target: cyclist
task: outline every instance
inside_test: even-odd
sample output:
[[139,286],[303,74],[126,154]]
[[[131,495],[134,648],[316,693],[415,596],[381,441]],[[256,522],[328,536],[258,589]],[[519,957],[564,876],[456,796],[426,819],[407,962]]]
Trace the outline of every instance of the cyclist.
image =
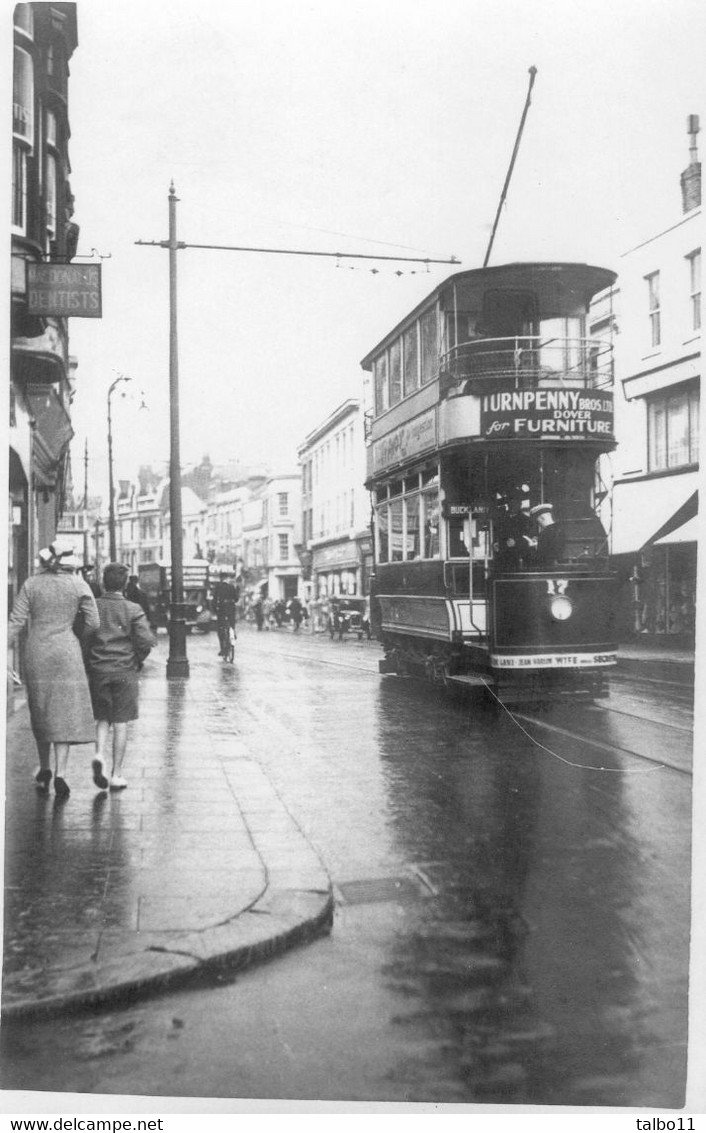
[[239,598],[239,589],[227,580],[225,573],[220,573],[219,580],[214,589],[214,602],[217,621],[217,629],[219,641],[219,657],[227,656],[229,641],[229,630],[232,629],[235,636],[236,604]]

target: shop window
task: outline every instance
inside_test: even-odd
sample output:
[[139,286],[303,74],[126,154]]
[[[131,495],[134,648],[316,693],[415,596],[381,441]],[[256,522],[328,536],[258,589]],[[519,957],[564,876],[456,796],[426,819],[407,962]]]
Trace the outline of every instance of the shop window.
[[660,293],[660,272],[655,272],[645,277],[648,289],[648,302],[650,345],[655,348],[661,344],[661,316]]
[[699,390],[697,386],[678,388],[665,395],[650,399],[647,406],[648,418],[648,467],[650,471],[660,471],[695,464],[698,459]]

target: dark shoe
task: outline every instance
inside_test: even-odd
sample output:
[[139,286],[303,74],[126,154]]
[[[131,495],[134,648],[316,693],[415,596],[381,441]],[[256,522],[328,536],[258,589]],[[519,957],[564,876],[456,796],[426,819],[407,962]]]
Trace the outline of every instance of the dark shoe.
[[35,776],[35,782],[38,788],[44,791],[47,791],[52,778],[52,771],[49,769],[41,769],[40,767]]
[[95,785],[101,790],[107,790],[109,787],[109,782],[104,773],[103,761],[96,757],[92,762],[93,780]]
[[68,798],[70,794],[70,788],[63,778],[56,776],[54,782],[55,793],[58,798]]

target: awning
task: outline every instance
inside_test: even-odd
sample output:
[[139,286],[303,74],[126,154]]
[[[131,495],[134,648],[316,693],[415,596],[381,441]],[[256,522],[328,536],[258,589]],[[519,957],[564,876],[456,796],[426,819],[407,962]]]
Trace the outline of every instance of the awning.
[[697,514],[670,533],[655,541],[657,546],[697,542],[699,534],[699,519]]
[[694,516],[698,510],[698,472],[694,471],[675,477],[671,476],[616,484],[613,492],[612,555],[634,553],[671,533]]

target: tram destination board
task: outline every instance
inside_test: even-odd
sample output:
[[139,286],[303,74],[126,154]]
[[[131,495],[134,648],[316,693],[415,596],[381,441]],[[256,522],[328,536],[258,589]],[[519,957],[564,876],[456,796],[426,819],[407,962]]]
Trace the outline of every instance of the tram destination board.
[[57,264],[26,262],[26,288],[28,313],[35,315],[65,317],[102,318],[101,265]]
[[613,392],[579,389],[535,389],[497,391],[483,396],[481,403],[481,433],[485,438],[548,439],[554,437],[569,440],[613,438]]

